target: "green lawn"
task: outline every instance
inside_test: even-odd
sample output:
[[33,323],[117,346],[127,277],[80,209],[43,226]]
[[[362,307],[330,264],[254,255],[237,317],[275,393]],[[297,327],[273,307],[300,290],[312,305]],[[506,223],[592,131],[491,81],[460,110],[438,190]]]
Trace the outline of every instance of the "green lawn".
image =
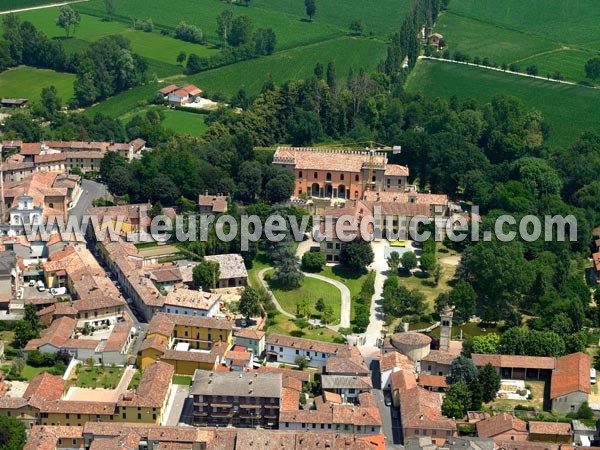
[[263,269],[272,266],[272,265],[265,255],[264,251],[259,250],[257,257],[253,260],[252,267],[247,269],[249,281],[250,285],[255,288],[259,287],[262,285],[258,277],[258,272]]
[[206,115],[174,110],[164,110],[165,118],[162,124],[165,128],[170,129],[179,134],[188,134],[194,136],[200,136],[209,128],[205,123]]
[[264,328],[267,333],[277,333],[286,335],[290,335],[291,331],[297,333],[301,331],[303,338],[312,339],[327,342],[342,342],[344,338],[341,334],[335,332],[327,328],[314,328],[308,327],[301,330],[297,325],[295,320],[280,314],[276,314],[274,317],[268,320],[268,326]]
[[230,96],[235,94],[239,90],[244,88],[249,95],[257,95],[266,81],[271,77],[277,83],[292,79],[303,79],[312,75],[314,67],[320,61],[325,67],[329,61],[335,62],[338,77],[344,78],[348,75],[350,68],[357,70],[361,67],[371,72],[385,55],[387,46],[381,41],[362,38],[343,37],[338,39],[276,53],[270,56],[244,61],[236,64],[207,71],[188,77],[188,81],[210,92],[220,92]]
[[[52,367],[34,367],[26,364],[21,372],[21,376],[25,378],[26,381],[30,381],[38,375],[42,373],[50,372],[52,369]],[[11,367],[11,363],[3,365],[0,369],[5,373],[9,373]]]
[[552,75],[557,70],[561,73],[564,78],[568,80],[592,82],[586,78],[584,66],[590,58],[595,57],[595,53],[581,50],[561,50],[555,52],[543,54],[525,59],[519,62],[520,69],[523,70],[528,66],[534,64],[538,67],[540,76]]
[[[333,324],[338,323],[341,311],[341,293],[337,288],[327,283],[317,279],[305,277],[301,282],[298,288],[291,290],[284,290],[277,287],[277,284],[274,280],[270,285],[273,293],[284,310],[292,314],[296,315],[296,305],[307,299],[313,313],[319,314],[313,309],[318,298],[323,298],[325,304],[331,306],[333,311],[333,315],[336,319]],[[269,271],[268,274],[273,274],[273,271]]]
[[188,386],[190,386],[192,382],[192,378],[191,376],[179,375],[174,375],[172,379],[173,384]]
[[124,369],[115,367],[104,367],[96,366],[92,367],[84,366],[79,366],[75,369],[77,378],[69,381],[69,385],[85,388],[116,388],[123,374]]
[[521,98],[528,107],[538,109],[551,126],[550,145],[568,145],[581,133],[588,130],[600,131],[600,90],[580,86],[566,85],[543,80],[531,79],[517,75],[480,68],[436,61],[420,61],[409,77],[405,89],[410,92],[422,92],[430,98],[440,97],[450,99],[453,95],[462,98],[473,98],[482,103],[488,102],[496,94],[509,94]]
[[59,95],[65,103],[69,98],[73,97],[73,83],[75,79],[75,75],[66,73],[62,73],[44,69],[39,69],[23,66],[22,66],[0,73],[0,97],[21,98],[26,98],[31,101],[35,101],[39,100],[42,88],[52,85],[56,86]]
[[128,386],[128,389],[136,389],[140,382],[142,373],[141,369],[137,369]]
[[[368,272],[358,273],[338,265],[333,267],[327,266],[324,267],[319,274],[340,282],[347,286],[350,291],[352,301],[360,293],[362,285],[368,274]],[[351,302],[351,319],[354,319],[354,301]]]

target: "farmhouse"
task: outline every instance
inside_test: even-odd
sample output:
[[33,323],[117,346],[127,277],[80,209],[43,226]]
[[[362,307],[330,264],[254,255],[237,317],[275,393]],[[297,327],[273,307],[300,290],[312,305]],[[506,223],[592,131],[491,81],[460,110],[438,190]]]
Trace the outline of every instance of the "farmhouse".
[[191,102],[202,93],[202,90],[193,85],[189,84],[180,86],[173,85],[169,85],[157,91],[157,96],[161,97],[168,102],[169,106],[182,106]]
[[207,193],[203,195],[199,195],[198,203],[199,207],[200,213],[211,214],[219,214],[227,212],[227,196],[221,194],[213,195],[209,195]]
[[427,41],[428,41],[428,45],[435,47],[437,49],[443,48],[444,43],[444,39],[442,34],[436,33],[432,33],[434,34],[429,35]]
[[21,108],[19,107],[24,107],[28,103],[28,99],[20,98],[2,98],[0,101],[0,106],[8,108],[14,107]]
[[389,164],[386,156],[382,153],[377,153],[371,158],[369,152],[359,151],[350,151],[316,148],[297,148],[279,147],[273,158],[273,164],[283,169],[293,171],[295,179],[294,197],[305,194],[309,196],[323,198],[362,199],[364,193],[368,188],[377,191],[391,190],[403,191],[407,185],[409,171],[407,167]]

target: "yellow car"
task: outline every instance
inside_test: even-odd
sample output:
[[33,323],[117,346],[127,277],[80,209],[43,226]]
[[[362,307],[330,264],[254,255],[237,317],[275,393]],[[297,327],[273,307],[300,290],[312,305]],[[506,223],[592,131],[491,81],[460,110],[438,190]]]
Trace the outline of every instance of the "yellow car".
[[395,240],[397,241],[393,241],[391,244],[392,247],[402,247],[402,248],[406,247],[406,241],[402,240]]

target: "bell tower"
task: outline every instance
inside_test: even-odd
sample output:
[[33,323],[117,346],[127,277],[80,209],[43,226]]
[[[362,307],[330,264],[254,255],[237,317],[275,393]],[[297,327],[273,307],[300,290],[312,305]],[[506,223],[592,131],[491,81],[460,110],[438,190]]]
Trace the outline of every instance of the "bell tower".
[[448,352],[450,348],[452,325],[453,312],[450,307],[446,307],[440,314],[441,327],[440,332],[440,350],[443,351]]

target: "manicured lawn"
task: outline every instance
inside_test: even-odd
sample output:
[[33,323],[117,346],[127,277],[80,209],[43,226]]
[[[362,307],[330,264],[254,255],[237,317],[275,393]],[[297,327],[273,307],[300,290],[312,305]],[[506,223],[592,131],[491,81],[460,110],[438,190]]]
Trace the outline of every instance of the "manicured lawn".
[[[297,310],[297,305],[304,301],[308,301],[312,312],[318,314],[314,309],[317,299],[322,298],[325,304],[331,306],[335,320],[333,324],[338,323],[341,311],[341,293],[337,288],[327,283],[317,279],[305,277],[301,282],[298,288],[291,290],[285,290],[277,288],[277,283],[273,281],[270,285],[273,293],[284,310],[295,315]],[[269,271],[268,274],[273,274],[273,271]]]
[[498,399],[498,398],[491,402],[486,404],[486,408],[492,408],[497,411],[512,411],[516,405],[531,406],[535,407],[537,412],[542,411],[544,406],[545,382],[543,381],[533,381],[527,380],[525,382],[532,394],[532,399],[528,400],[516,400]]
[[174,375],[172,379],[173,384],[188,386],[190,386],[192,382],[192,378],[191,376],[179,375]]
[[236,64],[207,71],[188,77],[188,81],[212,93],[219,92],[231,97],[242,88],[250,95],[257,95],[266,81],[271,77],[277,83],[292,79],[304,79],[312,75],[316,63],[320,62],[325,66],[331,61],[335,62],[337,77],[346,78],[351,68],[355,70],[363,68],[368,72],[373,70],[381,59],[385,56],[386,46],[382,41],[363,38],[340,37],[341,38],[276,53],[270,56],[240,62]]
[[86,110],[86,114],[92,117],[97,113],[101,113],[109,115],[113,117],[119,117],[138,108],[142,108],[147,104],[147,100],[153,96],[162,85],[157,83],[148,83],[148,84],[128,90],[110,98]]
[[247,269],[249,279],[249,283],[252,287],[256,288],[262,285],[258,277],[258,272],[263,269],[272,265],[265,255],[264,251],[259,250],[257,257],[253,260],[252,267]]
[[430,98],[442,97],[448,99],[454,96],[461,98],[473,98],[482,103],[489,102],[495,94],[508,94],[518,97],[529,107],[541,111],[545,119],[551,126],[549,144],[554,145],[568,145],[584,131],[600,131],[600,109],[598,105],[600,101],[600,90],[577,86],[561,84],[543,80],[531,79],[512,74],[493,71],[486,69],[436,61],[420,61],[409,77],[405,90],[411,92],[422,92]]
[[302,331],[303,335],[301,336],[304,338],[317,340],[327,342],[340,342],[343,340],[343,336],[327,328],[312,328],[308,327],[301,330],[296,324],[295,320],[287,317],[281,314],[277,314],[274,318],[268,320],[268,326],[264,328],[267,333],[277,333],[286,335],[290,335],[291,332],[297,332]]
[[[42,373],[50,372],[53,367],[34,367],[26,364],[22,370],[21,375],[27,380],[25,381],[30,381],[38,375]],[[4,365],[0,368],[4,373],[8,373],[10,371],[11,365],[10,363]]]
[[[340,282],[346,285],[350,291],[352,301],[360,293],[362,285],[368,274],[367,272],[359,273],[350,270],[338,265],[333,267],[325,266],[319,274]],[[354,300],[351,303],[351,321],[354,317]]]
[[142,372],[141,369],[137,369],[129,384],[128,389],[136,389],[139,384],[139,382],[141,379]]
[[75,79],[74,74],[56,72],[51,70],[40,69],[24,66],[20,66],[0,73],[0,97],[22,98],[26,98],[31,101],[35,101],[39,100],[42,88],[53,85],[57,88],[59,97],[65,102],[73,96],[73,83]]
[[206,115],[200,114],[196,114],[183,111],[172,110],[168,110],[163,112],[165,113],[165,118],[162,124],[165,128],[170,129],[179,134],[188,134],[194,136],[200,136],[209,128],[205,123]]
[[101,366],[88,367],[78,366],[76,369],[76,379],[70,380],[69,385],[86,388],[115,388],[118,384],[123,374],[123,368],[111,367],[99,367]]

